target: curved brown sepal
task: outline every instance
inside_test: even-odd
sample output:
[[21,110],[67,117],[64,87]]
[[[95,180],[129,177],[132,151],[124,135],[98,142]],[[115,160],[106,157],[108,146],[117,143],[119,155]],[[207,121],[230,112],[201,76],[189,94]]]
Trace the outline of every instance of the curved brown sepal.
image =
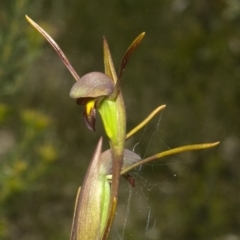
[[80,78],[80,77],[75,70],[63,52],[56,42],[52,39],[50,35],[46,32],[36,23],[30,18],[27,15],[25,16],[27,20],[42,36],[47,40],[57,53],[62,61],[68,69],[72,75],[75,79],[77,82]]

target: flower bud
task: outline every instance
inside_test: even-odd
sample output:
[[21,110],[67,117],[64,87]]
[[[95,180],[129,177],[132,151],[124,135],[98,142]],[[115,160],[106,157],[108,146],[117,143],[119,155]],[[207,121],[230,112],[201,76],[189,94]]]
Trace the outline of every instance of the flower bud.
[[106,172],[104,167],[101,167],[101,160],[102,138],[99,141],[92,159],[90,164],[81,189],[79,197],[77,198],[72,229],[71,240],[96,240],[101,239],[104,232],[106,226],[109,208],[110,192],[110,185],[106,177]]

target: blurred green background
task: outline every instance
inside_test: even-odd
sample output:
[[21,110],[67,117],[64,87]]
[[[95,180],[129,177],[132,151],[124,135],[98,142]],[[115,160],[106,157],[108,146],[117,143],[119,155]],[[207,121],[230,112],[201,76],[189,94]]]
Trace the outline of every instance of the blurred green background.
[[[189,240],[193,239],[240,240],[240,110],[240,0],[204,0],[194,1],[186,0],[120,1],[46,0],[42,1],[16,0],[9,1],[3,0],[0,4],[0,221],[0,239],[8,240],[22,239],[27,240],[58,239],[69,239],[76,191],[82,181],[93,151],[99,137],[103,132],[99,117],[97,125],[97,134],[87,130],[82,119],[82,109],[68,95],[74,80],[51,47],[26,21],[24,15],[27,14],[47,31],[59,44],[78,72],[80,76],[90,71],[103,71],[102,42],[103,34],[107,39],[117,68],[127,47],[140,32],[146,31],[145,38],[130,60],[123,77],[122,88],[125,99],[128,116],[128,131],[132,128],[158,105],[167,103],[167,108],[143,130],[126,143],[128,147],[133,149],[143,157],[171,148],[185,144],[222,141],[218,147],[205,151],[183,154],[167,158],[135,170],[133,174],[137,185],[133,190],[123,178],[121,184],[119,205],[110,239],[157,239],[168,240],[172,239]],[[105,138],[105,149],[108,144]]]

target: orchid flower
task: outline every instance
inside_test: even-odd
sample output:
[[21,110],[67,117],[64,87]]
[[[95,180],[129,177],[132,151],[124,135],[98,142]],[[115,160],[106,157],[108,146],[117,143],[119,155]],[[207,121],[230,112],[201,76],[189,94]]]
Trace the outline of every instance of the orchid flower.
[[[111,190],[111,208],[110,212],[115,212],[117,201],[119,182],[120,174],[122,166],[124,147],[126,135],[126,118],[125,107],[120,87],[120,81],[121,77],[129,58],[141,41],[145,34],[145,33],[140,34],[132,43],[127,50],[120,65],[120,69],[118,75],[116,73],[109,48],[105,36],[103,39],[104,66],[105,70],[105,74],[98,72],[93,72],[86,74],[81,79],[72,66],[63,52],[54,40],[37,24],[27,16],[26,17],[29,23],[42,34],[55,50],[58,54],[63,62],[66,66],[77,82],[73,86],[70,92],[70,97],[76,99],[78,104],[85,104],[84,119],[87,127],[93,130],[95,129],[96,108],[98,110],[102,119],[105,131],[110,141],[110,145],[113,156],[113,168]],[[111,226],[114,214],[110,215],[108,226]]]
[[[77,194],[74,215],[70,240],[103,240],[107,238],[106,225],[107,227],[110,202],[110,185],[112,177],[112,163],[113,157],[111,148],[102,153],[102,138],[100,138],[84,179],[82,188],[80,188]],[[190,145],[176,148],[159,153],[142,160],[140,156],[130,150],[124,149],[123,164],[121,174],[125,174],[134,168],[141,165],[160,158],[186,151],[204,149],[216,146],[218,142],[212,143]],[[134,186],[134,180],[130,177],[130,183]]]
[[116,73],[107,41],[104,36],[103,41],[104,69],[106,73],[96,72],[87,73],[80,78],[72,66],[63,52],[54,40],[38,25],[32,20],[26,16],[29,23],[42,34],[55,50],[76,81],[70,91],[70,97],[76,99],[77,103],[85,106],[83,114],[84,121],[89,129],[95,131],[96,112],[99,111],[105,130],[110,142],[110,149],[101,154],[102,144],[102,139],[100,139],[85,177],[81,191],[79,190],[77,197],[71,236],[71,240],[85,240],[106,239],[113,221],[117,202],[119,182],[120,175],[124,175],[132,169],[147,162],[170,155],[186,151],[203,149],[215,146],[220,142],[213,143],[189,145],[161,152],[142,160],[138,155],[131,151],[124,148],[125,141],[144,126],[158,113],[165,108],[165,105],[159,106],[144,120],[126,135],[126,115],[124,102],[121,91],[120,82],[123,72],[130,57],[143,38],[145,33],[141,33],[130,45],[125,53],[121,62],[118,74]]
[[[88,240],[103,239],[103,237],[107,223],[110,203],[110,180],[107,175],[112,173],[112,156],[111,151],[106,151],[102,153],[102,138],[100,138],[84,179],[82,187],[79,190],[77,194],[71,234],[71,240]],[[131,151],[124,149],[124,162],[126,162],[128,167],[130,161],[131,162],[134,163],[142,159],[136,154]]]

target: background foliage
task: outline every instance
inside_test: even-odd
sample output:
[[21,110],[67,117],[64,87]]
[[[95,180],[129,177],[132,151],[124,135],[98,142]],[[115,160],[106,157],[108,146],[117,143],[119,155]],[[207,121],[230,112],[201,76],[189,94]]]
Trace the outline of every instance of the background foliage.
[[[14,0],[0,2],[0,188],[0,239],[68,239],[70,231],[76,191],[82,180],[92,153],[100,134],[89,132],[84,125],[81,116],[82,109],[69,98],[69,91],[74,81],[55,53],[39,34],[29,26],[24,17],[26,13],[47,30],[59,44],[78,71],[80,76],[90,71],[103,71],[102,48],[102,35],[107,37],[117,67],[127,46],[140,32],[145,31],[147,35],[129,63],[122,81],[128,116],[128,129],[132,128],[155,107],[161,104],[168,104],[161,117],[150,123],[146,130],[132,138],[127,144],[132,149],[136,143],[135,151],[143,156],[152,154],[164,149],[185,144],[207,142],[221,140],[221,145],[214,149],[199,153],[190,153],[173,157],[148,165],[133,173],[138,184],[135,189],[130,189],[126,182],[122,181],[119,206],[111,239],[214,239],[235,240],[240,239],[240,178],[239,172],[240,140],[239,114],[240,89],[240,2],[236,0],[226,1],[193,1],[187,0],[137,1],[118,1],[48,0],[42,1]],[[99,120],[97,128],[101,130],[101,124]]]

